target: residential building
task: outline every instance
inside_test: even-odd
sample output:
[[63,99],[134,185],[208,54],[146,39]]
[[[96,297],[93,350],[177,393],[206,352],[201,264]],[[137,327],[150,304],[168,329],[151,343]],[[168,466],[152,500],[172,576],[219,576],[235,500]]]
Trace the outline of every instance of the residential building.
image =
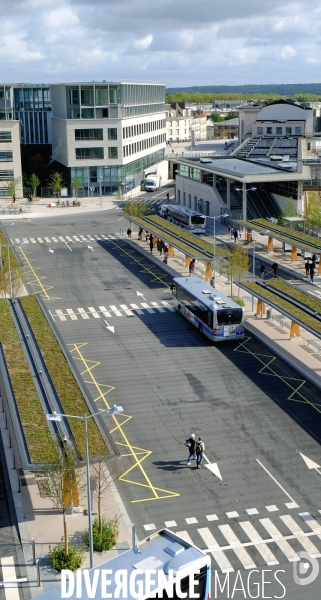
[[18,120],[20,125],[20,138],[21,144],[51,144],[51,111],[50,92],[48,84],[34,84],[24,83],[22,84],[0,84],[0,120]]
[[147,82],[103,82],[81,82],[50,85],[52,108],[52,154],[54,159],[61,164],[70,183],[76,176],[83,185],[80,195],[113,195],[138,187],[146,174],[156,173],[167,180],[167,163],[164,159],[166,142],[165,101],[165,85]]
[[165,104],[166,118],[166,141],[169,142],[188,141],[192,139],[192,131],[194,131],[194,140],[206,140],[206,115],[193,111],[189,108],[186,108],[184,103],[177,103],[175,104]]
[[15,194],[17,198],[23,198],[22,185],[21,158],[20,153],[19,121],[11,120],[1,120],[0,123],[0,200],[3,198],[10,198],[11,194],[9,187],[10,182],[14,180],[15,186]]
[[207,120],[207,140],[221,138],[233,139],[238,137],[239,125],[239,118],[235,118],[220,122],[214,122],[211,120]]

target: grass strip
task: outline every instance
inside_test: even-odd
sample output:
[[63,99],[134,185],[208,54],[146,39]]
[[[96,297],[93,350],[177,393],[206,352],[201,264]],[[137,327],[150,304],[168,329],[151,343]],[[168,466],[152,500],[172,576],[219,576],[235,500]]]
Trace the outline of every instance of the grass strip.
[[313,236],[276,224],[264,219],[256,219],[252,222],[257,223],[265,228],[269,229],[272,231],[280,232],[286,236],[290,236],[293,239],[307,244],[311,244],[321,249],[321,244],[319,239]]
[[275,279],[268,282],[270,287],[272,287],[280,291],[296,300],[301,303],[305,305],[309,308],[321,314],[321,300],[312,297],[306,293],[302,291],[298,290],[293,286],[280,280]]
[[321,322],[319,321],[302,310],[294,306],[289,302],[281,298],[272,292],[264,288],[257,283],[247,282],[246,284],[242,282],[242,288],[246,288],[262,298],[266,301],[275,305],[276,309],[284,310],[289,315],[293,321],[298,322],[298,321],[321,334]]
[[[44,314],[41,309],[35,296],[30,295],[20,298],[21,304],[26,314],[33,331],[48,371],[60,400],[64,413],[72,415],[82,416],[90,411],[58,342]],[[89,453],[94,456],[102,452],[105,444],[98,428],[94,420],[90,419],[88,423]],[[69,419],[69,424],[74,438],[81,455],[85,456],[84,422],[77,419]]]
[[200,250],[208,252],[213,255],[213,245],[214,244],[200,238],[198,234],[193,234],[186,231],[180,227],[171,223],[167,220],[157,215],[153,215],[148,217],[149,221],[151,221],[157,225],[161,226],[169,232],[180,236],[182,240],[197,246]]
[[5,357],[20,418],[31,461],[34,462],[46,462],[52,459],[56,455],[56,450],[40,400],[31,375],[28,363],[23,350],[7,301],[4,299],[0,299],[0,339]]
[[321,245],[317,243],[317,239],[310,236],[306,236],[310,241],[305,243],[304,239],[294,236],[288,232],[293,230],[286,228],[282,228],[281,232],[278,228],[281,226],[271,225],[270,221],[265,221],[264,219],[260,219],[267,225],[265,227],[257,221],[251,221],[237,220],[237,224],[238,223],[249,229],[260,233],[268,229],[270,233],[267,233],[268,236],[276,239],[284,243],[294,246],[294,247],[303,249],[309,252],[321,253]]

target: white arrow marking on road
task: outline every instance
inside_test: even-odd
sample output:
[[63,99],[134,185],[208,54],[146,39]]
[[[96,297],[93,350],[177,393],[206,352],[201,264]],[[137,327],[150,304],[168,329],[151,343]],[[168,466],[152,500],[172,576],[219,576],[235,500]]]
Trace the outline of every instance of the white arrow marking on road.
[[53,253],[55,251],[53,250],[52,250],[49,246],[49,252]]
[[89,246],[88,245],[88,249],[92,249],[90,250],[94,251],[93,247]]
[[11,223],[7,226],[13,226],[14,224],[15,223]]
[[207,468],[216,476],[222,481],[223,481],[222,477],[220,473],[219,467],[218,467],[217,463],[210,463],[205,454],[204,453],[204,457],[208,464],[204,465]]
[[146,300],[143,294],[137,291],[136,290],[136,295],[141,297],[145,300]]
[[72,250],[68,244],[67,242],[64,242],[66,246],[67,246],[70,251],[72,251]]
[[306,464],[306,465],[308,468],[309,469],[315,469],[321,476],[321,472],[319,470],[321,467],[320,465],[319,465],[311,459],[300,452],[299,453]]
[[105,327],[113,333],[115,332],[115,328],[114,326],[110,326],[106,320],[105,321],[106,325],[107,323],[107,327]]

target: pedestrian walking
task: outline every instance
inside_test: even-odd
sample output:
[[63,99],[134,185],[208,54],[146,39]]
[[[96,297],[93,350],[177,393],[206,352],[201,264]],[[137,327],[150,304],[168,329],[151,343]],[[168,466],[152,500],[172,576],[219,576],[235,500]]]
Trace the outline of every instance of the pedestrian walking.
[[195,274],[195,259],[192,259],[189,265],[189,275],[192,276]]
[[238,231],[235,227],[233,233],[234,240],[234,242],[235,244],[238,237]]
[[260,274],[262,279],[264,279],[265,271],[265,265],[262,263],[260,267]]
[[158,250],[160,255],[162,255],[164,243],[163,242],[161,239],[158,239],[157,244],[157,250]]
[[189,438],[185,441],[185,446],[187,446],[189,450],[189,455],[187,461],[187,466],[190,466],[192,458],[196,460],[196,453],[195,449],[196,445],[195,435],[196,434],[192,433]]
[[315,270],[313,264],[313,262],[310,266],[310,282],[313,283],[314,276]]
[[232,226],[230,229],[230,234],[231,240],[233,237],[234,230]]
[[231,228],[229,224],[227,230],[228,234],[229,236],[231,232]]
[[15,203],[16,201],[16,197],[14,193],[12,197],[12,202]]
[[310,273],[310,265],[309,258],[305,264],[306,277],[308,277]]
[[210,281],[210,285],[214,288],[215,288],[215,284],[214,277],[212,277],[212,279]]
[[164,254],[163,263],[166,264],[167,264],[168,256],[168,248],[165,244],[164,249]]
[[277,275],[278,263],[276,262],[275,262],[272,264],[272,268],[274,275],[272,276],[276,277]]
[[241,240],[242,233],[242,231],[241,227],[238,231],[238,236]]
[[150,252],[152,253],[154,245],[153,238],[152,234],[150,234],[149,241]]
[[169,201],[169,191],[168,193],[167,191],[166,196],[167,201]]
[[195,446],[196,453],[197,469],[200,469],[203,460],[205,448],[205,445],[200,436],[197,441]]
[[312,256],[312,262],[313,268],[315,268],[316,262],[316,255],[315,252]]
[[132,231],[129,227],[127,230],[127,234],[128,238],[131,238]]

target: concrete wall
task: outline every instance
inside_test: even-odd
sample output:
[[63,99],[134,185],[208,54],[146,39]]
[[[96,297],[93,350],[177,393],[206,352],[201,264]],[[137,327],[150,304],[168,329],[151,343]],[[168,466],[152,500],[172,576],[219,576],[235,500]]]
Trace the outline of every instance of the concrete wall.
[[[0,142],[0,150],[5,151],[12,151],[13,160],[7,161],[0,161],[0,171],[13,171],[13,177],[15,181],[16,191],[16,198],[20,200],[23,196],[22,181],[21,156],[20,149],[20,136],[19,121],[0,121],[0,132],[11,132],[11,142]],[[0,188],[7,188],[6,180],[0,180]],[[10,199],[10,196],[0,196],[0,201],[5,198]],[[13,178],[8,175],[8,180]]]
[[185,206],[189,208],[188,195],[191,194],[191,208],[195,211],[194,198],[197,197],[197,203],[201,200],[209,202],[209,216],[216,216],[221,214],[221,209],[227,210],[227,206],[223,201],[217,189],[206,184],[176,175],[176,202],[178,202],[178,190],[180,190],[180,204],[184,205],[183,199],[185,191],[186,201]]

